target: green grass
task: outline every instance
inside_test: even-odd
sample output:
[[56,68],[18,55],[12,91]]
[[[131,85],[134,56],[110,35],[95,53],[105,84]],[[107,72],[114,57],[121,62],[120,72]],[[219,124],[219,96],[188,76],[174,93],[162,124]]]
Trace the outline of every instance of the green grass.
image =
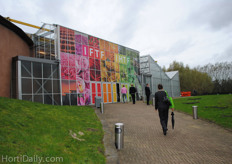
[[192,106],[198,106],[198,117],[201,118],[206,119],[213,122],[226,128],[232,129],[232,95],[208,95],[206,96],[199,96],[189,97],[174,99],[175,109],[192,115]]
[[[105,163],[104,148],[103,142],[102,142],[104,133],[100,122],[93,109],[87,106],[59,106],[45,105],[38,103],[33,103],[28,101],[24,101],[0,97],[0,164],[2,161],[2,156],[15,157],[24,155],[30,157],[36,155],[40,157],[63,157],[63,163]],[[83,141],[79,141],[71,136],[70,131],[72,131],[72,134],[76,133],[76,137],[80,139],[84,139]],[[82,131],[84,135],[80,135]]]

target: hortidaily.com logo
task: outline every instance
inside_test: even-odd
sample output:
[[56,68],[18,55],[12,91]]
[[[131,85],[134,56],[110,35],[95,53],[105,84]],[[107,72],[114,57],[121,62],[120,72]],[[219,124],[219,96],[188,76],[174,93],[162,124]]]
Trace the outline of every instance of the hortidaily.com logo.
[[63,157],[41,157],[37,155],[32,156],[24,155],[14,156],[16,157],[6,155],[2,155],[1,161],[0,164],[1,162],[3,163],[20,162],[30,162],[35,163],[33,162],[38,163],[47,162],[51,163],[56,162],[63,162]]

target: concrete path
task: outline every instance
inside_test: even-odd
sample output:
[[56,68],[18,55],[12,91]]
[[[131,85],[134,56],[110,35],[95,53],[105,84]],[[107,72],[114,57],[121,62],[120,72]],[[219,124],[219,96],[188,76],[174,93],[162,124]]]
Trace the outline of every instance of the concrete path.
[[[103,124],[103,128],[105,132],[105,136],[104,140],[106,147],[107,163],[132,164],[208,164],[232,164],[232,132],[224,129],[214,124],[199,119],[194,121],[191,116],[175,111],[175,129],[172,131],[171,124],[171,117],[170,113],[167,137],[163,135],[158,115],[153,106],[148,106],[141,102],[136,102],[135,106],[131,103],[107,104],[104,105],[104,114],[100,114],[100,109],[97,109],[97,113]],[[124,149],[119,151],[116,150],[114,144],[114,123],[120,122],[124,123]]]

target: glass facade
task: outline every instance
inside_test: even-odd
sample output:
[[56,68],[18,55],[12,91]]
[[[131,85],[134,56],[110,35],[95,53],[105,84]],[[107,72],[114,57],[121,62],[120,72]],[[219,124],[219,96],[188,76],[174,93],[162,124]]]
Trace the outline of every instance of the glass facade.
[[17,98],[30,101],[43,103],[44,104],[61,105],[60,83],[60,79],[59,62],[50,60],[43,59],[39,59],[28,57],[27,57],[20,56],[15,58],[13,63],[15,66],[17,74],[14,82],[17,83],[15,89],[16,94]]
[[152,95],[154,95],[158,90],[157,86],[159,85],[157,84],[162,84],[165,90],[168,92],[169,96],[174,97],[179,97],[180,95],[180,89],[179,74],[177,70],[174,74],[172,73],[170,74],[162,71],[161,67],[157,64],[157,62],[153,60],[153,58],[149,55],[145,55],[147,56],[141,56],[140,59],[140,68],[143,79],[142,83],[143,91],[142,95],[145,96],[144,89],[147,83],[149,84],[152,91]]
[[42,27],[34,34],[32,35],[32,39],[34,43],[35,49],[35,57],[38,58],[46,59],[51,60],[55,60],[58,58],[57,53],[57,38],[58,38],[57,34],[57,29],[55,25],[48,24],[44,23]]

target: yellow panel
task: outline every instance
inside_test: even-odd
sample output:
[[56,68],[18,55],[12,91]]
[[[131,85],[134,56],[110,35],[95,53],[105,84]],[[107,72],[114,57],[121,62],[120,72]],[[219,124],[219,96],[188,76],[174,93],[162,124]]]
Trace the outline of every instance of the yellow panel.
[[103,84],[103,92],[106,92],[106,84]]
[[113,92],[116,92],[116,84],[113,84]]
[[113,98],[114,102],[117,102],[117,93],[115,91],[113,94]]

